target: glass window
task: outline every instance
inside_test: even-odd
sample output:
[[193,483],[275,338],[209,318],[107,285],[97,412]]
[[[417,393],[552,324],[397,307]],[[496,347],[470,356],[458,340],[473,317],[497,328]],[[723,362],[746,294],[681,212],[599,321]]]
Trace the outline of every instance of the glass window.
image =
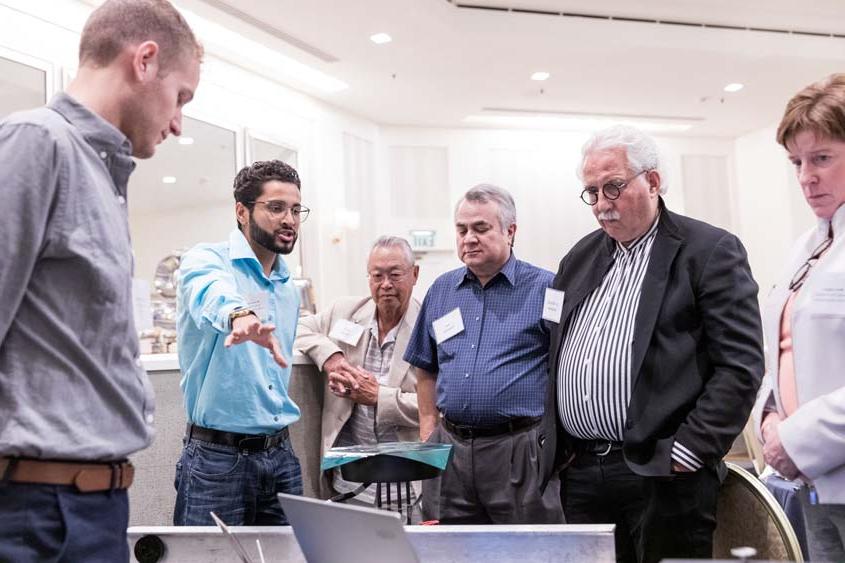
[[257,138],[250,135],[248,138],[249,153],[251,162],[257,161],[278,159],[292,166],[298,170],[297,150]]
[[138,165],[130,179],[128,195],[130,224],[135,255],[135,277],[145,280],[153,286],[157,267],[161,261],[201,242],[217,242],[227,239],[230,231],[236,227],[232,186],[237,169],[236,131],[185,116],[183,120],[183,131],[181,137],[170,137],[160,145],[152,159],[137,161]]
[[0,119],[14,112],[41,106],[46,103],[46,71],[5,58],[0,57]]

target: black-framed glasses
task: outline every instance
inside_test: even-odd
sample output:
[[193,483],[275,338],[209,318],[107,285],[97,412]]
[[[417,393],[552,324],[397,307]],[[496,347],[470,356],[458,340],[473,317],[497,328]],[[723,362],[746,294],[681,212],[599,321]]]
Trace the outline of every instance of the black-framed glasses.
[[307,218],[310,212],[310,208],[297,204],[290,206],[285,202],[273,200],[269,201],[259,201],[255,200],[250,203],[264,205],[267,212],[274,218],[283,218],[289,211],[294,219],[300,222],[304,222]]
[[799,290],[806,280],[809,275],[811,269],[824,253],[831,245],[833,241],[832,235],[827,237],[813,252],[797,271],[793,277],[789,285],[789,290],[794,292]]
[[[623,180],[618,179],[609,181],[602,186],[601,190],[605,198],[611,200],[615,200],[619,198],[623,189],[627,187],[629,183],[639,176],[649,171],[645,169],[627,179]],[[598,194],[599,188],[595,186],[586,186],[581,193],[580,197],[583,202],[591,206],[596,205],[598,201]]]

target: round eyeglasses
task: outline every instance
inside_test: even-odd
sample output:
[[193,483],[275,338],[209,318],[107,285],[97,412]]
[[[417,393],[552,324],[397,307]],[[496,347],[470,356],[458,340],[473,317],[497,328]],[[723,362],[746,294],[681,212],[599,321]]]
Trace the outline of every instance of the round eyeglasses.
[[[615,200],[619,198],[623,189],[627,187],[629,183],[639,176],[650,170],[645,169],[627,179],[623,180],[618,179],[609,181],[601,187],[601,191],[605,198],[611,200]],[[599,198],[598,194],[599,188],[595,186],[586,186],[581,193],[580,197],[583,202],[591,206],[596,205]]]

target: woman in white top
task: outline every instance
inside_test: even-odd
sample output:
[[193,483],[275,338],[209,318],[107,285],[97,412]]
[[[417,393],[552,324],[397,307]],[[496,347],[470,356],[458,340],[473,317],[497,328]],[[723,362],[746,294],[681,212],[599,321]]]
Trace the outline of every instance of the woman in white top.
[[779,282],[769,296],[763,312],[766,344],[766,374],[753,414],[767,463],[788,479],[800,478],[806,485],[800,492],[806,524],[811,560],[845,562],[845,376],[845,208],[845,74],[835,74],[802,90],[790,100],[777,132],[777,141],[786,148],[807,202],[818,219],[818,225],[798,239],[789,256]]

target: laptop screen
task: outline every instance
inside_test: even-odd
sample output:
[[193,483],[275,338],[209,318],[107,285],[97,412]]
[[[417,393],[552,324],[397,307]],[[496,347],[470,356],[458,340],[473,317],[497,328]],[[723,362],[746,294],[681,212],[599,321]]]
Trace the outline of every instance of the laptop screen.
[[401,514],[377,509],[347,505],[293,495],[279,493],[278,498],[293,529],[301,550],[309,563],[335,563],[342,561],[349,563],[420,563],[418,558],[405,532]]

